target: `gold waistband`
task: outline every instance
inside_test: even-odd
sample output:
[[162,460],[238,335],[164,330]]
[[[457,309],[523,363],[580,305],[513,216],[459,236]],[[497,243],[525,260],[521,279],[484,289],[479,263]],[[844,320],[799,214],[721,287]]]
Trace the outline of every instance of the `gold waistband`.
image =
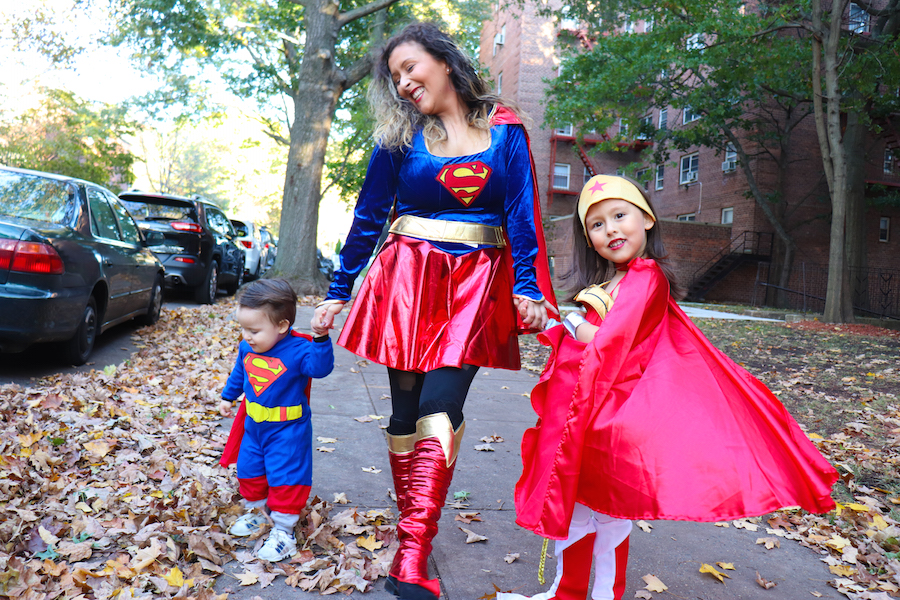
[[303,406],[299,405],[286,407],[267,407],[254,402],[246,401],[246,408],[247,413],[256,423],[267,422],[282,422],[296,420],[302,418],[303,414]]
[[499,247],[504,247],[506,244],[501,227],[464,222],[430,219],[409,215],[402,215],[391,224],[390,232],[431,241],[460,243],[472,245],[487,245]]

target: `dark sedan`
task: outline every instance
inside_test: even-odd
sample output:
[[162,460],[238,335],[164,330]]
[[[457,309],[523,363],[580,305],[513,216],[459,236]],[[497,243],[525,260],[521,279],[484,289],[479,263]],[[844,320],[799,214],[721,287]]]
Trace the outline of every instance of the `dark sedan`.
[[0,352],[15,352],[37,342],[60,342],[66,360],[76,366],[86,362],[98,334],[133,317],[151,325],[158,320],[162,302],[164,268],[147,246],[160,240],[146,240],[125,208],[110,190],[85,181],[41,172],[0,167]]

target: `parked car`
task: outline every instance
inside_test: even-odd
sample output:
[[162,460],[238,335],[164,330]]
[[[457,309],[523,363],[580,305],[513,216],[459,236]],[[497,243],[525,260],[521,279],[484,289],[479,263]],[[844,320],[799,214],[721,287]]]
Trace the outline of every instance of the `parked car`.
[[263,247],[263,256],[264,270],[267,270],[274,265],[277,252],[277,243],[275,237],[266,226],[260,226],[260,236]]
[[134,217],[142,231],[163,234],[164,240],[150,249],[160,258],[166,270],[165,284],[172,288],[189,288],[198,303],[214,304],[218,288],[222,287],[230,294],[234,294],[243,282],[245,255],[243,248],[237,244],[237,235],[231,223],[219,207],[200,198],[189,198],[172,195],[131,191],[121,193],[119,197]]
[[263,252],[264,248],[261,236],[260,228],[252,221],[247,220],[231,219],[231,222],[238,236],[237,241],[244,247],[246,256],[244,271],[245,279],[257,279],[266,270],[265,257]]
[[84,364],[92,351],[97,336],[113,326],[136,317],[145,324],[153,324],[158,320],[163,300],[164,268],[147,246],[162,242],[161,235],[143,236],[124,206],[111,191],[86,181],[42,172],[0,167],[0,352],[18,352],[35,343],[60,342],[65,360],[75,365]]

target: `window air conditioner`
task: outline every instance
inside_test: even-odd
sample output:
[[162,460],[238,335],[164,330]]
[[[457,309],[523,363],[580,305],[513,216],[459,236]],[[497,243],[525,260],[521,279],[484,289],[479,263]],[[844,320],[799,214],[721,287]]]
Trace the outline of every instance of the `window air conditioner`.
[[494,42],[495,45],[504,45],[505,41],[505,34],[502,32],[500,32],[495,35]]
[[688,173],[686,179],[686,183],[696,182],[698,178],[698,173],[697,171],[693,171]]
[[722,171],[726,173],[736,171],[736,161],[723,161],[722,164]]

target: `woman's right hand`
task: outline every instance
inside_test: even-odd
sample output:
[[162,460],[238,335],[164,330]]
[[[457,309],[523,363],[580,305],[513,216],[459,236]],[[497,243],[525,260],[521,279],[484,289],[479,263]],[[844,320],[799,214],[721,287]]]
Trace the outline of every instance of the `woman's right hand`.
[[316,309],[311,321],[311,328],[316,337],[327,335],[329,330],[334,328],[334,319],[336,315],[340,313],[344,306],[344,302],[329,302],[319,305]]

